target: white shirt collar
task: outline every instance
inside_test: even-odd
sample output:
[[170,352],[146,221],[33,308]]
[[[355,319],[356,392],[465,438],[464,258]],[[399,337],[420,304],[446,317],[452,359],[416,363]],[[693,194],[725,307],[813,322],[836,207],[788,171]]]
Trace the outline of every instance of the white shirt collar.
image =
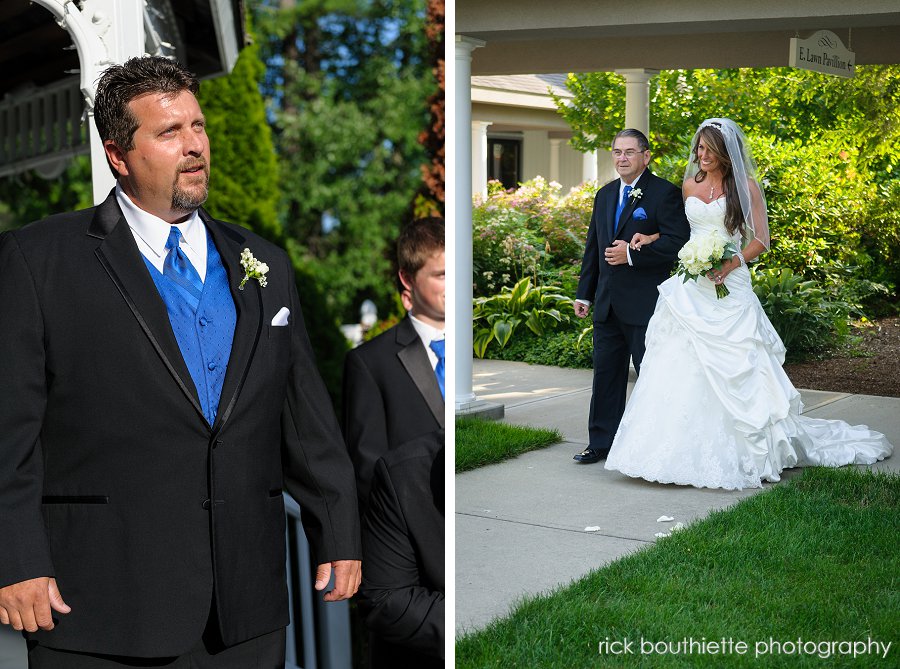
[[431,342],[437,339],[441,340],[445,339],[445,330],[440,330],[429,325],[419,320],[410,312],[408,315],[425,349],[432,368],[433,370],[438,362],[437,355],[430,346]]
[[646,170],[646,167],[634,180],[634,181],[629,184],[626,184],[623,179],[620,176],[620,181],[619,194],[621,200],[622,194],[626,185],[631,185],[633,189]]
[[[171,230],[171,224],[156,216],[145,211],[134,204],[117,182],[115,190],[118,203],[133,234],[144,242],[143,249],[151,252],[158,258],[164,258],[167,253],[165,245]],[[206,234],[196,209],[186,221],[176,225],[183,235],[183,243],[198,253],[202,245],[206,244]]]
[[425,323],[418,319],[410,312],[409,316],[415,329],[419,336],[427,348],[430,344],[430,342],[436,339],[445,339],[445,331],[442,329],[438,329]]

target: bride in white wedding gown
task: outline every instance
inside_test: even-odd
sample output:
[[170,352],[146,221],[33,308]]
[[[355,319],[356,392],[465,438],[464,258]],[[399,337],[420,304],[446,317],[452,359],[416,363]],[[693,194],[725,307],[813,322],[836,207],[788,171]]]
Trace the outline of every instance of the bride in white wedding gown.
[[[884,435],[861,426],[803,416],[800,396],[782,369],[785,349],[753,291],[746,263],[768,249],[769,240],[764,197],[757,183],[755,167],[740,129],[730,119],[710,119],[701,124],[691,143],[691,158],[684,182],[685,208],[693,239],[718,230],[744,251],[718,269],[695,281],[674,276],[659,286],[659,298],[646,334],[646,352],[639,375],[604,467],[653,481],[713,488],[737,489],[761,487],[761,481],[779,481],[783,468],[818,465],[834,467],[850,464],[870,464],[891,455],[893,448]],[[715,283],[725,283],[731,294],[717,300]],[[654,238],[636,236],[631,245],[636,251]]]

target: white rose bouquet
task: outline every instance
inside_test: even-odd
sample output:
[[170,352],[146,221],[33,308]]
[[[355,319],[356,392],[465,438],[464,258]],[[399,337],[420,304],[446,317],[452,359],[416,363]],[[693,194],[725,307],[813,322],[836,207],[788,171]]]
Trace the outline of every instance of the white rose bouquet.
[[[717,232],[711,232],[710,234],[700,237],[693,237],[678,251],[679,263],[676,269],[676,274],[683,276],[685,284],[689,279],[697,280],[702,276],[706,279],[706,274],[713,269],[720,269],[723,262],[731,259],[737,252],[734,243]],[[730,293],[726,285],[717,283],[715,285],[717,298],[721,299]]]

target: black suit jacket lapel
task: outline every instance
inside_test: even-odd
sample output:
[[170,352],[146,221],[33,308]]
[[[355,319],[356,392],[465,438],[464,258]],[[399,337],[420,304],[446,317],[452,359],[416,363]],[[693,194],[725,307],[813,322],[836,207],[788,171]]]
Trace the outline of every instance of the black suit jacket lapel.
[[182,391],[202,418],[203,414],[194,385],[174,335],[165,305],[149,273],[129,227],[118,205],[113,192],[97,209],[88,230],[88,235],[99,239],[100,243],[94,253],[123,297],[154,348]]
[[[259,341],[263,323],[263,306],[259,282],[254,280],[248,281],[243,290],[237,289],[244,275],[244,271],[240,264],[240,255],[245,246],[246,238],[237,231],[212,218],[201,208],[200,215],[220,255],[228,277],[229,285],[237,313],[237,319],[232,346],[213,431],[218,431],[228,418],[237,400],[249,370],[251,360]],[[266,258],[260,258],[261,262],[266,262]]]
[[606,222],[607,236],[606,240],[601,240],[601,257],[603,248],[611,243],[615,236],[615,214],[618,204],[620,184],[620,180],[616,179],[612,184],[606,208]]
[[396,337],[397,344],[401,347],[397,354],[400,361],[412,379],[442,429],[444,425],[444,400],[441,395],[435,374],[423,344],[411,321],[408,316],[397,326]]

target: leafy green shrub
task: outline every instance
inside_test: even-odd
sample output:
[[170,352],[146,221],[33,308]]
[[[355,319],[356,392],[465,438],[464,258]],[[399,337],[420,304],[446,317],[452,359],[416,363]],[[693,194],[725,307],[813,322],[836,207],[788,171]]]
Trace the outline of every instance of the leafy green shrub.
[[[867,278],[885,285],[892,293],[900,283],[900,179],[896,179],[879,185],[875,191],[867,193],[868,214],[864,217],[861,235],[861,246],[873,262],[867,271]],[[895,292],[893,296],[896,302],[897,297]]]
[[[590,369],[592,365],[591,324],[570,316],[573,301],[561,295],[550,293],[555,287],[532,288],[527,279],[512,290],[506,289],[497,297],[476,299],[475,316],[475,348],[477,357],[554,366]],[[818,357],[844,343],[849,333],[848,317],[852,306],[812,281],[795,274],[789,269],[753,269],[753,287],[768,317],[787,348],[787,360],[794,361]],[[544,314],[543,329],[530,327],[513,337],[517,327],[531,315],[534,309],[552,311],[555,315]],[[539,308],[539,294],[548,304]],[[484,323],[497,324],[490,329]]]
[[787,358],[792,361],[819,356],[842,342],[849,332],[848,322],[849,305],[832,297],[814,282],[794,274],[790,269],[777,270],[756,269],[753,273],[753,288],[771,322],[787,349]]
[[569,314],[572,310],[572,299],[557,292],[559,288],[555,286],[532,286],[530,278],[521,279],[513,288],[504,288],[499,294],[488,297],[475,298],[473,308],[473,345],[475,353],[479,358],[483,358],[488,347],[495,341],[501,350],[508,344],[518,327],[523,324],[536,335],[542,336],[559,323],[569,319]]
[[586,344],[578,345],[579,333],[571,330],[564,329],[559,331],[551,332],[541,338],[529,332],[524,332],[504,348],[493,347],[487,350],[484,357],[490,359],[525,362],[526,363],[580,369],[591,369],[593,365],[591,341],[588,337]]
[[861,243],[861,233],[867,212],[870,189],[856,163],[855,152],[846,150],[842,138],[827,136],[817,139],[776,141],[773,137],[754,142],[754,153],[759,158],[761,175],[766,195],[772,242],[771,250],[760,259],[760,265],[769,268],[787,268],[809,279],[826,280],[828,266],[837,262],[850,266],[863,266],[870,262]]

